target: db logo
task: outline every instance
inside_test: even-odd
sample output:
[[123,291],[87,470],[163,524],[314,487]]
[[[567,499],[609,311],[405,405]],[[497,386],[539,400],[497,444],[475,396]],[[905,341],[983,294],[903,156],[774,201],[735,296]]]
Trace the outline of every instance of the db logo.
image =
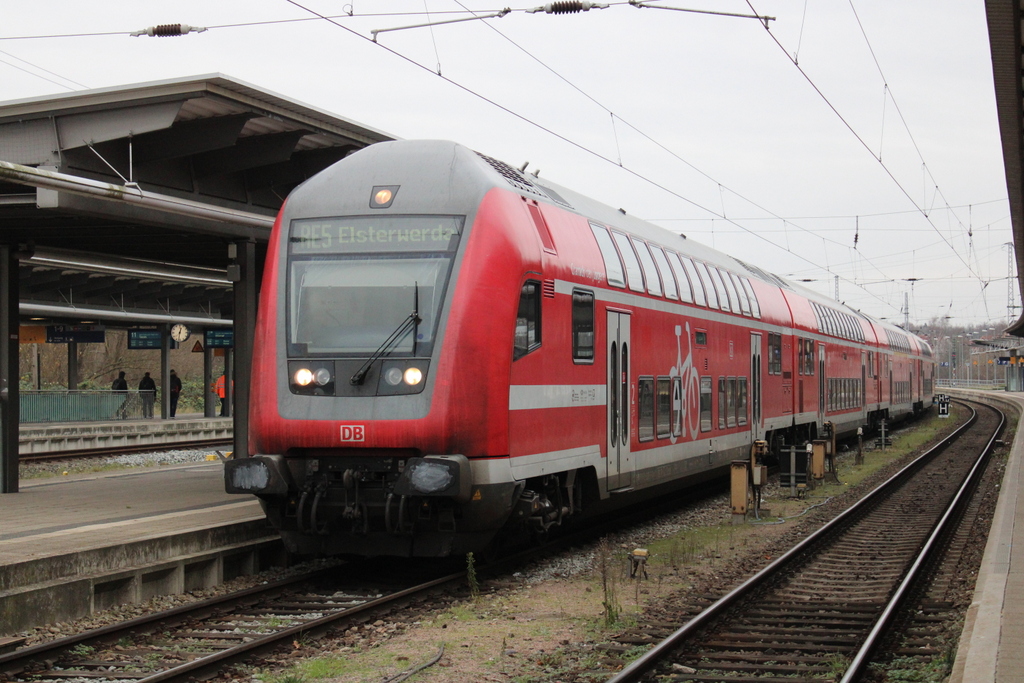
[[365,440],[365,425],[342,425],[340,428],[340,440],[343,442],[361,442]]

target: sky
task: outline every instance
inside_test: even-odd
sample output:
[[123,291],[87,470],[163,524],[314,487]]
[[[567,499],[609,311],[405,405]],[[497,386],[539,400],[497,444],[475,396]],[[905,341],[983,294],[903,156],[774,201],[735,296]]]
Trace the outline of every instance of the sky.
[[[500,12],[506,6],[484,0],[185,0],[0,2],[0,102],[217,72],[401,138],[451,139],[533,173],[827,294],[869,315],[911,326],[942,319],[951,326],[1001,326],[1011,317],[1007,281],[1011,228],[995,103],[984,3],[943,0],[812,2],[808,0],[660,0],[642,8],[618,1],[580,13],[525,12],[541,5],[516,3],[505,16],[376,33],[388,29]],[[180,37],[132,37],[130,32],[172,22],[208,29]]]

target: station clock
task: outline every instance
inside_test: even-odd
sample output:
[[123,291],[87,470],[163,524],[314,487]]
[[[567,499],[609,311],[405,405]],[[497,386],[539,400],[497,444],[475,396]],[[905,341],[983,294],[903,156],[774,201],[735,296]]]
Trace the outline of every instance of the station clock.
[[190,336],[190,329],[185,325],[180,323],[172,325],[170,332],[172,339],[177,342],[185,342]]

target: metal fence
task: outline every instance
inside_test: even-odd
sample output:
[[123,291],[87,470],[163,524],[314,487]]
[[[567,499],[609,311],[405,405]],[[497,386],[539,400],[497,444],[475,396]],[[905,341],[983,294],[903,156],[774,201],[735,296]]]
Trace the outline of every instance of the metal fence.
[[988,380],[966,379],[936,379],[936,388],[969,388],[982,389],[1003,390],[1007,387],[1005,379]]
[[159,404],[155,402],[156,397],[150,394],[154,399],[152,407],[147,406],[139,392],[134,390],[123,392],[103,390],[43,391],[23,390],[20,393],[20,423],[68,422],[143,419],[159,413]]

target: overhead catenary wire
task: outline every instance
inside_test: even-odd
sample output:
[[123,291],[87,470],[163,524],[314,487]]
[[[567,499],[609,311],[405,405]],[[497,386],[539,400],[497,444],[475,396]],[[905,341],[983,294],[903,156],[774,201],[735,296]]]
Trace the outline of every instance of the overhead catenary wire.
[[[805,70],[794,59],[788,52],[779,40],[771,31],[769,27],[765,24],[765,30],[773,41],[813,89],[834,113],[855,138],[878,162],[884,171],[898,188],[929,222],[954,254],[977,278],[980,284],[985,282],[979,274],[974,272],[970,264],[949,241],[929,218],[927,209],[916,202],[909,192],[897,178],[891,169],[882,161],[881,157],[873,152],[865,140],[825,94]],[[751,11],[756,13],[751,0],[745,0]]]
[[[715,211],[703,206],[660,183],[648,178],[641,173],[625,166],[621,163],[621,159],[617,161],[613,160],[550,129],[543,126],[480,94],[465,86],[445,77],[438,72],[437,75],[452,84],[468,93],[480,98],[492,105],[548,133],[581,150],[594,155],[607,162],[618,166],[632,175],[676,197],[713,216],[718,215]],[[363,39],[368,39],[358,32],[336,21],[336,19],[350,17],[354,14],[336,15],[325,15],[315,11],[291,0],[286,0],[291,4],[314,15],[317,20],[325,20]],[[182,36],[191,31],[191,27],[187,25],[172,25],[161,25],[168,28],[162,28],[158,30],[152,27],[143,31],[136,31],[131,35],[140,35],[144,33],[147,35],[177,35],[173,29],[176,27]],[[776,247],[787,251],[796,257],[813,264],[815,261],[794,252],[783,246],[773,242],[744,227],[730,220],[723,214],[721,217],[731,223],[748,233],[763,240]],[[386,47],[382,46],[390,52],[404,60],[421,68],[427,68],[415,61],[396,51]],[[623,123],[668,151],[664,146],[658,143],[631,124],[620,119]],[[749,202],[740,194],[730,189],[729,192]],[[720,193],[724,193],[724,186],[718,182]],[[614,4],[630,4],[635,6],[635,3],[629,2],[624,3],[611,3]],[[108,33],[102,35],[125,35],[117,33]],[[806,232],[811,233],[805,229],[799,226],[795,226]],[[537,8],[532,11],[538,11],[545,8]],[[697,171],[703,173],[690,164],[689,165]],[[721,198],[724,207],[724,194]],[[610,113],[614,116],[614,113],[605,108]],[[224,26],[239,26],[237,24]],[[674,155],[682,161],[686,162],[676,155]],[[377,41],[370,40],[378,45]],[[606,7],[609,5],[603,5],[600,7]],[[884,305],[886,302],[880,300]],[[823,239],[823,244],[827,241]],[[596,3],[592,6],[597,7]],[[218,28],[216,27],[206,27],[209,28]]]
[[[479,98],[529,124],[534,126],[579,149],[595,156],[609,163],[615,164],[632,175],[662,190],[687,202],[711,215],[717,215],[715,211],[701,205],[697,202],[645,176],[640,172],[615,162],[607,157],[548,128],[474,91],[470,88],[442,75],[437,72],[438,77],[443,78],[449,83],[474,96]],[[363,39],[380,44],[337,21],[337,17],[330,16],[323,14],[292,0],[286,0],[292,5],[307,12],[315,17],[326,21]],[[385,46],[380,46],[396,56],[418,67],[429,70],[424,66],[400,53]],[[786,248],[751,231],[747,231],[781,250]],[[796,257],[811,263],[816,263],[808,258],[791,251],[787,251]],[[827,240],[823,238],[822,243],[827,245]],[[732,221],[738,227],[745,229]],[[888,304],[880,299],[883,304]]]
[[[728,218],[725,213],[724,189],[751,205],[769,214],[774,218],[782,218],[778,215],[720,182],[639,128],[615,113],[614,111],[565,77],[524,47],[503,33],[495,26],[489,23],[484,23],[487,27],[577,92],[610,115],[615,133],[614,123],[616,119],[668,154],[717,186],[719,190],[722,212],[717,213],[707,208],[694,205],[736,226],[742,231],[809,262],[810,260],[793,252],[789,245],[788,234],[785,246],[773,242],[762,235]],[[821,236],[793,222],[794,227],[809,235],[819,238]],[[622,165],[620,152],[616,164],[625,170],[633,172]],[[883,275],[885,274],[864,256],[865,261]],[[454,0],[461,8],[471,11],[459,0]],[[824,243],[832,243],[838,246],[842,243],[824,239]],[[641,179],[654,183],[641,175],[637,174]],[[714,246],[714,237],[712,233],[712,246]],[[692,204],[690,200],[682,198]],[[704,218],[696,220],[708,220]]]
[[[777,218],[773,216],[769,218],[755,217],[747,219],[738,219],[736,209],[736,208],[731,201],[729,204],[729,212],[730,216],[728,220],[724,216],[724,208],[721,216],[714,211],[709,211],[709,215],[716,217],[720,217],[724,220],[736,226],[740,230],[746,233],[752,234],[750,230],[745,226],[736,224],[740,220],[776,220]],[[336,15],[339,19],[343,20],[348,17],[357,16],[397,16],[403,14],[409,14],[407,15],[418,14],[425,15],[429,17],[431,14],[436,15],[449,14],[454,15],[459,13],[454,11],[453,12],[435,11],[429,13],[425,12],[419,13],[410,12],[404,13],[380,13],[360,15],[356,15],[350,10],[344,15]],[[622,155],[621,150],[616,153],[618,160],[601,157],[607,162],[612,163],[623,168],[638,178],[651,182],[656,186],[660,186],[644,176],[641,171],[625,168],[622,163]],[[318,15],[313,17],[305,17],[277,22],[253,22],[245,24],[225,24],[224,27],[244,26],[257,25],[271,23],[281,23],[299,21],[320,21],[323,17]],[[618,134],[619,123],[623,125],[630,126],[627,122],[623,121],[619,115],[610,111],[610,115],[613,127],[613,132]],[[783,220],[783,231],[785,234],[788,242],[790,228],[794,228],[808,232],[805,228],[798,225],[795,222],[793,226],[788,226],[785,220]],[[777,247],[777,248],[781,248],[792,254],[809,262],[812,262],[810,260],[798,255],[787,246],[781,245],[769,240],[764,240]],[[700,206],[700,204],[692,201],[678,193],[673,192],[669,192],[703,211],[708,211],[707,208]],[[923,211],[927,214],[931,214],[931,209],[936,203],[933,199],[932,203],[926,202],[921,203],[924,207]],[[721,183],[717,183],[720,187],[720,195],[727,191],[744,199],[744,201],[749,201],[738,193],[737,193],[726,186],[723,192]],[[730,231],[727,226],[723,226],[720,223],[716,228],[717,232],[724,235]],[[825,245],[840,244],[836,242],[823,240],[822,242],[823,248]],[[969,268],[977,258],[977,254],[974,259],[972,259],[966,264]],[[936,186],[937,193],[932,196],[935,197],[941,197],[941,195],[938,191],[938,187]],[[638,3],[610,3],[613,4],[633,4],[634,6]],[[563,137],[563,140],[571,144],[575,144]],[[576,144],[577,147],[581,149],[586,149],[581,145]],[[469,88],[463,88],[468,92],[472,92]],[[848,240],[844,240],[843,245],[848,244]],[[109,32],[101,35],[114,35]],[[619,118],[620,122],[615,122],[615,118]],[[415,64],[417,63],[413,60],[407,60]],[[918,212],[922,212],[922,209],[918,207]],[[835,259],[831,259],[832,263],[836,263]],[[527,121],[529,120],[524,117],[519,117]],[[544,127],[537,124],[542,130]],[[696,220],[708,220],[706,219],[693,219]],[[101,34],[92,34],[96,36]],[[4,40],[1,36],[0,40]],[[587,150],[585,151],[589,152],[592,150]],[[653,221],[657,219],[649,219]],[[404,59],[408,59],[403,56]],[[618,150],[618,144],[616,148]],[[721,229],[725,227],[725,230]],[[942,235],[940,232],[940,238]]]

